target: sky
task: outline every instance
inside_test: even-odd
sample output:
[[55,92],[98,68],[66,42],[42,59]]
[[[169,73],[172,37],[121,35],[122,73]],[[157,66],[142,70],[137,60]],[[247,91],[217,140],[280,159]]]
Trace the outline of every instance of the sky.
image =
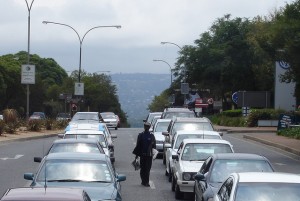
[[[194,45],[194,41],[200,38],[201,34],[207,31],[216,20],[227,14],[231,14],[232,18],[239,17],[252,18],[258,16],[266,16],[289,3],[295,2],[291,0],[34,0],[29,13],[25,0],[0,0],[0,55],[14,54],[20,51],[27,51],[29,41],[31,54],[36,54],[43,58],[52,58],[63,68],[68,72],[79,69],[80,63],[80,46],[81,48],[81,69],[89,73],[140,73],[169,74],[175,63],[178,56],[179,47],[186,45]],[[121,25],[120,29],[113,27],[102,27],[93,29],[88,32],[91,28],[98,26],[116,26]],[[43,20],[68,25],[64,26],[50,23],[42,24]],[[28,37],[28,18],[30,12],[30,41]],[[33,0],[27,0],[29,6]],[[171,42],[163,45],[162,41]],[[156,59],[164,61],[152,61]]]

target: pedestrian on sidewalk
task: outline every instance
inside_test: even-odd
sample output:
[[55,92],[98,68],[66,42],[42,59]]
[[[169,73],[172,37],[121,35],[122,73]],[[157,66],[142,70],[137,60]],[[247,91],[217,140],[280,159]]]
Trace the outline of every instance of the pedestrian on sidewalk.
[[152,149],[156,149],[156,143],[155,136],[149,131],[150,127],[150,123],[146,122],[144,124],[144,131],[140,133],[139,134],[137,140],[136,146],[133,151],[133,155],[134,153],[136,156],[136,160],[139,156],[140,158],[140,176],[142,181],[141,185],[148,187],[150,186],[149,182],[150,172],[152,166],[153,154]]

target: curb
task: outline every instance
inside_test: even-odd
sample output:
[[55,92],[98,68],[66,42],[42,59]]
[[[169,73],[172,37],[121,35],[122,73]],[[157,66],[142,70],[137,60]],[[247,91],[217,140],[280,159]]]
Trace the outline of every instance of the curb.
[[228,130],[225,132],[230,133],[276,133],[276,131],[270,130]]
[[300,151],[296,150],[286,146],[275,143],[270,142],[266,140],[260,139],[259,138],[247,135],[243,135],[243,138],[248,139],[255,141],[271,146],[275,147],[280,149],[294,154],[298,156],[300,156]]
[[1,141],[0,140],[0,144],[4,144],[6,143],[20,141],[18,142],[24,141],[36,139],[48,138],[51,137],[56,136],[60,133],[59,132],[57,133],[45,134],[41,135],[31,136],[27,136],[19,138],[14,138]]

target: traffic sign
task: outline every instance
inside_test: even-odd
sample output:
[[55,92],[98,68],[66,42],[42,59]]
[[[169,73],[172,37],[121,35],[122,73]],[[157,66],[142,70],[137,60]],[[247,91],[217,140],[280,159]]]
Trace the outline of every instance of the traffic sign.
[[234,92],[232,95],[232,100],[236,105],[238,102],[238,92]]
[[188,83],[181,83],[181,94],[189,94],[189,89],[190,91],[189,84]]
[[84,83],[80,83],[78,82],[76,83],[75,84],[75,90],[74,94],[76,95],[83,96],[84,94]]
[[21,79],[21,84],[35,84],[35,65],[23,65],[21,66],[22,70]]

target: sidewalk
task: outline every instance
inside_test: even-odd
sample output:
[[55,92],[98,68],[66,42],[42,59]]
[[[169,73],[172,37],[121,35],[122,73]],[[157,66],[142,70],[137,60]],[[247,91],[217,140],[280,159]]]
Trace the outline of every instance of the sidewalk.
[[276,135],[277,127],[230,127],[218,126],[214,126],[217,130],[226,132],[230,134],[239,133],[240,133],[244,134],[243,138],[255,141],[271,146],[275,147],[296,155],[300,157],[300,140],[290,138],[282,136]]

